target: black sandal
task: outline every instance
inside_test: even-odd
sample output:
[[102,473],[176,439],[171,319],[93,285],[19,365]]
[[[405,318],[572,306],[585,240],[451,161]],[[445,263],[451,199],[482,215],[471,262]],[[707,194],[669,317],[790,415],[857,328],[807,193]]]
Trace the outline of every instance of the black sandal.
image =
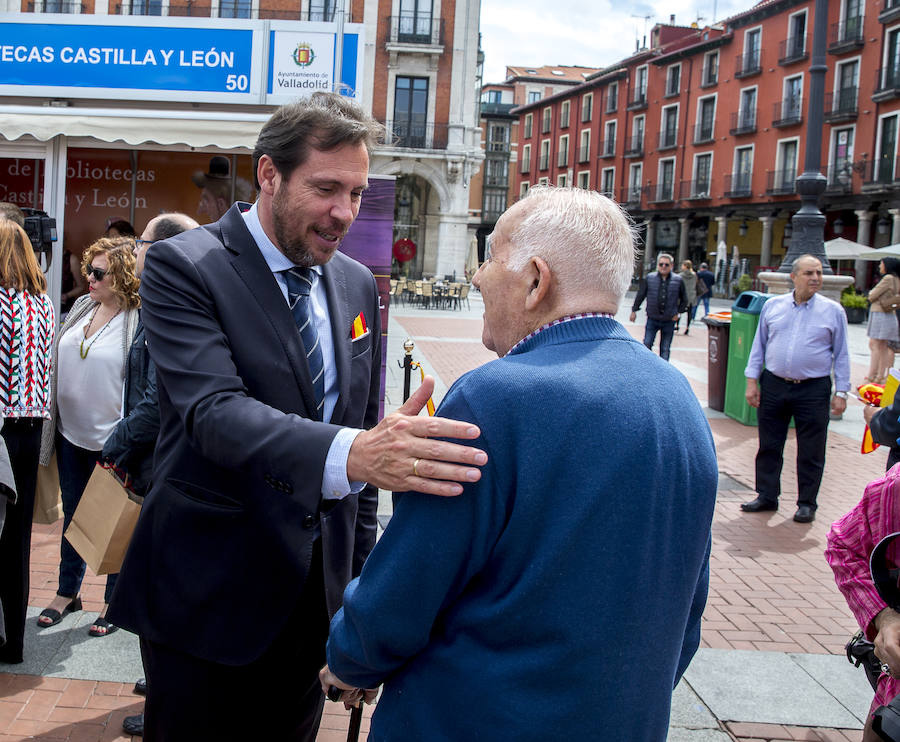
[[[40,614],[37,620],[37,625],[41,628],[48,628],[58,624],[66,614],[73,612],[82,610],[82,599],[77,596],[72,598],[68,605],[64,608],[62,612],[49,608],[44,609]],[[47,622],[40,620],[43,618],[48,620]]]
[[107,636],[118,630],[118,627],[106,620],[105,617],[98,617],[91,626],[88,633],[93,637],[102,637]]

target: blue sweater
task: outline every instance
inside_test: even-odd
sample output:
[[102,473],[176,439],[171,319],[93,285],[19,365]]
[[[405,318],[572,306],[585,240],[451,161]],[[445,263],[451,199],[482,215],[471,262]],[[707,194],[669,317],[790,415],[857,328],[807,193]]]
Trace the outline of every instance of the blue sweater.
[[636,342],[614,319],[581,318],[543,330],[509,355],[466,374],[448,392],[439,414],[477,423],[483,432],[478,444],[490,454],[481,479],[454,499],[406,493],[359,577],[346,588],[343,606],[332,621],[326,661],[339,678],[357,687],[385,686],[373,719],[369,742],[512,740],[519,742],[558,740],[665,741],[672,691],[698,646],[700,617],[707,594],[710,529],[717,483],[715,452],[707,422],[684,376]]

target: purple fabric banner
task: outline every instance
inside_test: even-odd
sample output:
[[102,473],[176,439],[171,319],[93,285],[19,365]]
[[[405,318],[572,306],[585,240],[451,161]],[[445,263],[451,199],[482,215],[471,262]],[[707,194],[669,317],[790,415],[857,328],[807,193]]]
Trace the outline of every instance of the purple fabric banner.
[[379,417],[383,417],[387,355],[387,336],[389,313],[390,276],[395,190],[395,179],[369,176],[369,186],[363,195],[359,213],[343,241],[341,251],[370,268],[377,281],[380,299],[382,338],[381,408]]

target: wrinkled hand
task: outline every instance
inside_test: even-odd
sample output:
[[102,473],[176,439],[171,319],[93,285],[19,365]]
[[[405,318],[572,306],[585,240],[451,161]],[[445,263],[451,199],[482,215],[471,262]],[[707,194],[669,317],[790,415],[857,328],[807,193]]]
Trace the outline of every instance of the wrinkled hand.
[[325,665],[320,671],[319,676],[321,686],[324,694],[327,696],[330,686],[337,687],[343,691],[340,699],[344,704],[345,709],[349,710],[356,707],[362,702],[369,704],[373,704],[378,693],[378,689],[361,689],[355,688],[344,683]]
[[745,397],[748,403],[751,407],[758,408],[760,404],[760,391],[758,383],[756,379],[747,378]]
[[837,396],[833,396],[831,402],[831,414],[837,416],[842,415],[846,408],[847,404],[847,400]]
[[450,442],[433,440],[435,438],[476,439],[480,434],[479,428],[473,424],[437,417],[416,417],[433,393],[434,377],[426,376],[424,381],[397,412],[386,417],[370,430],[359,433],[351,446],[347,463],[348,481],[363,481],[385,490],[398,491],[414,490],[434,495],[451,496],[462,494],[463,488],[458,482],[475,482],[481,478],[480,466],[487,462],[487,454],[479,449]]
[[876,655],[880,661],[887,664],[890,668],[892,677],[900,677],[900,614],[890,608],[886,608],[874,618],[874,622],[877,632],[874,641]]

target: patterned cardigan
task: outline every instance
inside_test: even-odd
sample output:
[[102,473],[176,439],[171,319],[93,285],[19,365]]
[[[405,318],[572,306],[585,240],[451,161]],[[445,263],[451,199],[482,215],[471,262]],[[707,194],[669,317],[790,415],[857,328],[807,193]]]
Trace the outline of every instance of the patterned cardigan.
[[19,418],[23,417],[50,418],[50,394],[51,356],[55,327],[54,309],[48,294],[33,294],[27,291],[20,292],[14,288],[0,288],[0,404],[4,418]]
[[[84,295],[76,300],[59,330],[52,347],[52,372],[50,382],[50,397],[51,405],[50,414],[43,424],[41,447],[39,463],[44,466],[48,466],[55,449],[55,438],[58,416],[56,401],[57,385],[57,355],[60,338],[76,323],[94,309],[96,304],[89,295]],[[130,347],[137,328],[140,317],[139,308],[124,310],[125,318],[122,334],[122,345],[123,375]]]

